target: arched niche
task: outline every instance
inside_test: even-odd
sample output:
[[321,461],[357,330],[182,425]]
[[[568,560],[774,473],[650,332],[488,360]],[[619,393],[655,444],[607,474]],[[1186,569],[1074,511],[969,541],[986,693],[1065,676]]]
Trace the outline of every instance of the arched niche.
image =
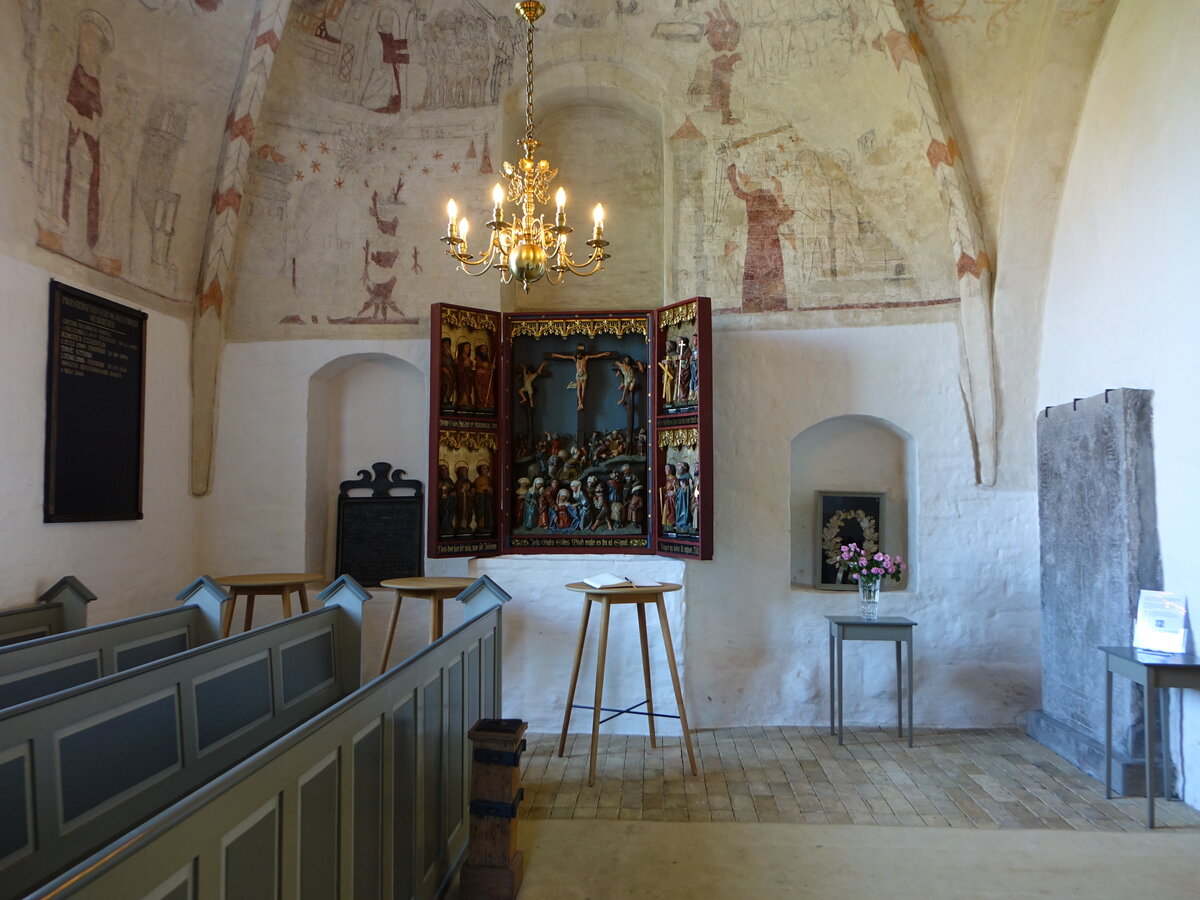
[[412,363],[378,352],[343,356],[326,364],[309,378],[308,406],[305,553],[305,569],[334,575],[337,499],[340,482],[354,478],[360,469],[367,469],[378,460],[406,470],[409,478],[426,479],[428,452],[427,440],[428,398],[424,373]]
[[[630,68],[592,62],[570,62],[538,67],[535,101],[535,136],[543,143],[537,154],[560,172],[551,185],[549,211],[553,215],[553,194],[560,185],[567,193],[568,224],[574,229],[568,244],[574,258],[584,260],[590,251],[585,242],[592,237],[594,205],[604,204],[606,234],[613,257],[596,276],[585,278],[568,274],[560,286],[537,282],[527,294],[514,284],[502,289],[502,308],[509,311],[636,309],[655,307],[663,303],[669,242],[665,224],[667,167],[661,108],[643,96],[649,83]],[[506,99],[500,158],[516,164],[520,152],[516,143],[524,134],[525,86],[514,84]]]
[[[907,432],[887,420],[869,416],[847,415],[826,419],[802,431],[792,440],[790,468],[791,545],[791,580],[794,588],[814,590],[817,580],[817,493],[821,491],[884,493],[881,548],[891,555],[901,554],[911,565],[919,549],[915,541],[915,442]],[[905,589],[913,586],[917,573],[914,565],[898,586],[889,582],[885,589]]]

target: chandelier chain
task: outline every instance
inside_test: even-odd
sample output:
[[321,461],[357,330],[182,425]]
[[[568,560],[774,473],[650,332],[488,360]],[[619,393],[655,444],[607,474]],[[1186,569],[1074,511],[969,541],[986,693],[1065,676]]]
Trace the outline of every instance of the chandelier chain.
[[525,138],[526,142],[532,141],[534,132],[534,120],[533,116],[534,104],[534,88],[533,84],[534,74],[533,54],[534,30],[534,23],[529,20],[527,32],[527,95],[526,118],[526,131]]

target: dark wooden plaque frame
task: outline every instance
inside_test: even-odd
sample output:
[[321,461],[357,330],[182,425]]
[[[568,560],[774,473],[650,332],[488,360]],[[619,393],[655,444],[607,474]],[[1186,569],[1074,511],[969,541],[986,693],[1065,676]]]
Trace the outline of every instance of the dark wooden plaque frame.
[[[575,314],[504,314],[437,303],[431,309],[431,370],[429,557],[488,556],[503,553],[654,553],[688,559],[711,559],[713,524],[711,491],[707,489],[711,457],[711,306],[708,298],[699,297],[654,310],[583,312]],[[566,503],[557,499],[576,482],[587,500],[586,478],[591,473],[605,490],[606,513],[618,494],[625,511],[624,526],[595,525],[601,510],[586,510],[575,493]],[[688,507],[686,528],[663,521],[670,464],[675,467],[674,482],[683,482],[696,511]],[[685,378],[688,389],[678,396],[665,396],[665,369],[673,368],[672,385]],[[484,376],[470,378],[472,351],[484,344]],[[526,505],[539,478],[546,499],[528,510],[536,525],[527,526]],[[682,338],[700,350],[684,364],[678,351]],[[586,373],[584,409],[578,409],[578,372]],[[555,455],[567,475],[551,490]],[[635,495],[640,523],[631,522],[629,499]],[[603,458],[594,451],[602,434],[609,438]],[[589,452],[575,456],[586,439]]]
[[49,289],[49,331],[44,478],[44,523],[132,520],[142,519],[142,474],[144,451],[146,313],[52,280]]
[[[422,517],[424,509],[423,483],[419,480],[405,478],[406,472],[385,462],[375,462],[371,471],[359,469],[358,478],[341,482],[339,489],[335,571],[340,574],[349,574],[364,587],[378,587],[380,580],[389,578],[423,576],[424,542]],[[392,564],[390,555],[395,553],[399,560]]]

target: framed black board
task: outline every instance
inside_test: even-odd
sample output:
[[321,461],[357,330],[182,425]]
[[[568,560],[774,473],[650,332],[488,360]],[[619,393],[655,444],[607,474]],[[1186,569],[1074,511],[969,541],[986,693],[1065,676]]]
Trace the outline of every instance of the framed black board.
[[44,522],[50,523],[141,519],[145,376],[146,313],[54,281],[50,284],[45,461]]
[[404,470],[395,469],[388,462],[375,462],[371,471],[359,469],[358,478],[341,482],[338,501],[336,571],[338,575],[349,574],[363,587],[377,587],[382,579],[419,576],[424,574],[423,514],[424,510],[423,483],[417,479],[406,479]]

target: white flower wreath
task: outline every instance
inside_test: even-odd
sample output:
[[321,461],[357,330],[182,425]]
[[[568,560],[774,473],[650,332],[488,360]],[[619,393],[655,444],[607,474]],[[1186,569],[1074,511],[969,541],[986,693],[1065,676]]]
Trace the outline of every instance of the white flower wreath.
[[[842,509],[833,514],[826,523],[822,532],[822,547],[825,552],[825,559],[828,564],[836,567],[841,559],[841,548],[845,541],[840,533],[844,524],[851,520],[856,520],[862,529],[863,535],[862,548],[868,556],[878,551],[878,525],[876,519],[861,509],[850,510]],[[841,583],[843,572],[839,569],[836,582]]]

